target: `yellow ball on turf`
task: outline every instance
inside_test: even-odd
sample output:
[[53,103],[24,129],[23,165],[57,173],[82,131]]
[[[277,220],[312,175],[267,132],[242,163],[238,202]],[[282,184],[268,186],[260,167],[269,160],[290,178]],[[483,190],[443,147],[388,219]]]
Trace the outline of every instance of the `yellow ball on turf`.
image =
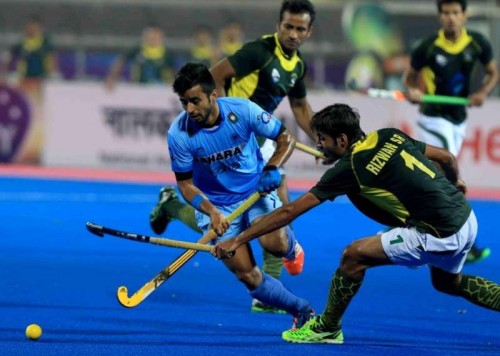
[[36,324],[30,324],[26,329],[26,335],[29,339],[34,340],[38,340],[42,335],[42,330],[40,326]]

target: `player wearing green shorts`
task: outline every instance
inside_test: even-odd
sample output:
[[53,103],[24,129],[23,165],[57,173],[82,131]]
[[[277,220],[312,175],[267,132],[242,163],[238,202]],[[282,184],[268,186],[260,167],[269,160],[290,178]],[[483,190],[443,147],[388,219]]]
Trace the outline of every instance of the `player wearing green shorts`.
[[[328,200],[332,200],[341,195],[346,195],[361,212],[378,222],[397,227],[390,231],[354,241],[342,253],[340,264],[333,277],[325,310],[300,328],[284,331],[282,337],[287,341],[301,343],[343,343],[341,320],[347,307],[361,286],[367,269],[385,265],[419,266],[428,265],[433,286],[436,290],[451,295],[462,297],[474,304],[496,311],[500,311],[500,285],[480,277],[467,275],[461,273],[467,254],[475,240],[478,226],[474,213],[464,195],[466,185],[459,177],[456,159],[449,151],[417,141],[396,129],[382,129],[366,135],[361,128],[357,111],[345,104],[334,104],[315,114],[311,122],[311,127],[317,134],[317,144],[326,156],[336,160],[336,164],[326,172],[312,189],[293,202],[274,211],[236,237],[216,245],[213,254],[223,259],[232,251],[256,237],[288,224],[302,214]],[[432,162],[440,164],[442,171]]]
[[[306,89],[304,81],[306,65],[298,49],[303,42],[310,36],[315,16],[314,6],[307,0],[285,0],[282,4],[276,33],[267,35],[246,44],[234,54],[223,59],[212,68],[211,72],[216,82],[219,96],[241,97],[250,99],[271,114],[286,96],[288,97],[294,116],[299,126],[313,139],[313,136],[309,128],[309,123],[313,113],[306,96]],[[191,206],[180,203],[173,187],[164,187],[160,192],[159,202],[152,211],[150,217],[151,226],[156,233],[161,234],[172,219],[179,219],[196,231],[199,231],[194,218],[194,211]],[[281,259],[275,257],[263,250],[264,258],[263,271],[276,278],[280,277],[283,265]],[[274,143],[270,140],[261,140],[261,151],[266,162],[274,153]],[[282,182],[278,190],[278,195],[284,204],[289,202],[285,171],[281,170]],[[253,312],[280,312],[254,300],[252,306]],[[305,255],[301,250],[301,259]]]

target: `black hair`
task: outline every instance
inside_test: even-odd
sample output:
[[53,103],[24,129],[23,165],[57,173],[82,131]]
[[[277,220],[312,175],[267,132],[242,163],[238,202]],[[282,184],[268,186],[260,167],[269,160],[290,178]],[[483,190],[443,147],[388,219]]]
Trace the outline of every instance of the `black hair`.
[[346,135],[350,142],[354,142],[365,135],[360,126],[360,117],[358,111],[345,104],[338,103],[326,107],[313,115],[310,123],[310,127],[312,131],[326,134],[334,138],[338,137],[342,133]]
[[188,63],[181,67],[175,76],[175,78],[172,86],[175,93],[179,95],[183,95],[187,91],[197,85],[201,85],[203,92],[209,95],[215,90],[216,86],[214,79],[206,65],[199,63]]
[[309,0],[284,0],[281,5],[279,21],[281,22],[283,19],[283,15],[285,11],[287,11],[293,14],[308,13],[311,19],[309,25],[310,28],[315,20],[316,12],[314,6]]
[[437,0],[436,5],[437,3],[437,8],[439,13],[441,13],[442,9],[442,5],[445,4],[457,3],[460,4],[461,7],[463,12],[465,12],[467,8],[467,1],[465,0]]

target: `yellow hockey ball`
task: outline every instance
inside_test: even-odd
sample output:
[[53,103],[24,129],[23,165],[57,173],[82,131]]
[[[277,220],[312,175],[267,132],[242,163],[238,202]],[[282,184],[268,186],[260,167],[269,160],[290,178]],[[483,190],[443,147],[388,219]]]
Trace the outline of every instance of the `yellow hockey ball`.
[[26,335],[28,339],[33,340],[38,340],[42,335],[42,330],[40,326],[36,324],[30,324],[26,329]]

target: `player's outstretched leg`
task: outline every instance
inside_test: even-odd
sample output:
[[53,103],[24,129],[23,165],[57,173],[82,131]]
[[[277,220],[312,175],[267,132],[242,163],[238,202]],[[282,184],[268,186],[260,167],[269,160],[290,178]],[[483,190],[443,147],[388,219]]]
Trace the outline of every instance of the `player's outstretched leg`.
[[[283,268],[283,264],[282,259],[273,255],[269,252],[262,248],[263,254],[263,272],[279,280]],[[251,306],[251,311],[255,313],[267,313],[282,314],[286,314],[285,310],[273,307],[262,302],[257,299],[253,299]]]
[[467,275],[459,273],[457,274],[448,272],[434,266],[430,268],[432,284],[435,289],[439,291],[450,295],[462,297],[472,303],[485,308],[496,311],[500,311],[500,285],[496,283],[478,276]]
[[[286,226],[286,230],[289,246],[287,252],[283,258],[277,257],[273,255],[264,249],[263,248],[264,258],[264,264],[263,269],[265,273],[272,276],[278,280],[280,276],[283,265],[289,274],[293,275],[297,275],[301,273],[303,269],[305,255],[301,246],[296,239],[293,231],[290,226]],[[285,314],[285,310],[278,309],[264,303],[256,299],[253,299],[251,309],[252,312]]]
[[181,220],[183,222],[193,230],[201,233],[201,231],[197,225],[194,214],[194,208],[180,201],[174,187],[170,186],[165,186],[160,190],[158,203],[152,210],[150,214],[150,223],[151,227],[156,234],[162,234],[170,222],[175,219]]
[[271,306],[279,310],[283,310],[293,315],[293,321],[292,328],[302,327],[308,320],[314,316],[314,312],[308,301],[297,296],[284,287],[280,281],[262,272],[262,281],[255,289],[249,292],[253,298],[262,302],[263,304]]
[[462,275],[459,287],[461,296],[474,304],[496,311],[500,311],[500,286],[498,284],[478,276]]
[[344,313],[350,302],[361,286],[363,280],[356,280],[344,274],[339,268],[335,273],[332,280],[329,292],[327,304],[323,314],[315,317],[298,329],[293,329],[283,332],[282,337],[285,341],[297,343],[328,343],[339,344],[343,343],[343,335],[341,325],[341,320]]

